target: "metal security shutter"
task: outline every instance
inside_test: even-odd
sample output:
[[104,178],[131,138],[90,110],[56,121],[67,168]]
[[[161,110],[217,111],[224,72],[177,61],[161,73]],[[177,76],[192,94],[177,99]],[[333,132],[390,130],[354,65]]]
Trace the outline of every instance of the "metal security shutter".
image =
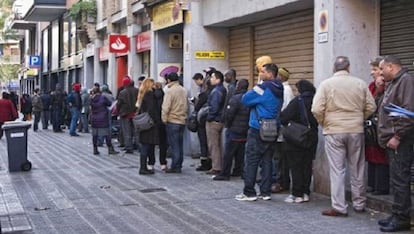
[[408,68],[411,74],[414,74],[414,65],[413,67],[414,57],[414,1],[410,0],[397,0],[393,1],[381,0],[380,41],[380,55],[393,55],[400,58],[404,66]]
[[272,57],[273,62],[277,64],[278,66],[287,68],[291,73],[289,81],[290,84],[294,84],[300,79],[304,79],[313,80],[313,54],[314,30],[313,26],[314,18],[314,9],[308,9],[306,10],[300,11],[281,16],[261,22],[255,26],[254,45],[254,57],[256,58],[263,55],[268,55]]
[[[393,55],[399,57],[403,65],[408,68],[410,73],[414,75],[414,26],[414,1],[410,0],[399,0],[391,1],[381,0],[380,39],[380,55]],[[414,195],[414,163],[411,168],[411,186],[412,192]]]
[[251,53],[252,43],[251,34],[252,36],[252,28],[248,26],[238,27],[230,28],[229,47],[229,62],[230,68],[235,69],[237,74],[237,78],[241,78],[248,79],[252,84],[251,80],[253,69],[253,54]]

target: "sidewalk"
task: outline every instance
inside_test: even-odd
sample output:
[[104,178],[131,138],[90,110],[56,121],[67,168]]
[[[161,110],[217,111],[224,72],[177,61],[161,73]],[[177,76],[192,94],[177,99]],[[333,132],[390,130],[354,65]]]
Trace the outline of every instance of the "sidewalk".
[[166,174],[161,171],[157,162],[155,175],[145,176],[138,175],[139,163],[138,153],[131,155],[108,156],[106,147],[99,148],[101,156],[92,156],[91,135],[82,133],[80,137],[72,137],[67,133],[54,133],[50,130],[41,130],[36,133],[29,129],[29,159],[34,166],[30,172],[7,173],[7,152],[5,139],[0,140],[0,218],[3,232],[36,233],[191,233],[379,233],[377,220],[387,215],[371,210],[363,214],[356,214],[350,206],[348,218],[339,218],[325,217],[320,214],[322,210],[331,206],[329,197],[312,193],[310,202],[299,204],[288,204],[282,201],[288,194],[274,194],[271,201],[241,202],[235,200],[234,196],[242,191],[243,183],[241,179],[233,179],[229,181],[213,181],[210,176],[195,171],[196,160],[186,156],[182,174]]

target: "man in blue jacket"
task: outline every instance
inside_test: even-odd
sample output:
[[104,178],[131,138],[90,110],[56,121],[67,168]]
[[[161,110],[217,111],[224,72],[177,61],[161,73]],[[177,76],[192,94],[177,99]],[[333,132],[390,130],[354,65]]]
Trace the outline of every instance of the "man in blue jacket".
[[243,193],[239,195],[236,195],[235,199],[241,201],[254,201],[258,198],[255,190],[256,176],[259,164],[260,162],[262,169],[262,181],[260,185],[260,197],[264,200],[270,200],[271,198],[272,157],[274,150],[275,142],[262,141],[259,131],[260,127],[259,119],[277,119],[283,103],[283,86],[281,82],[276,79],[278,71],[278,67],[274,64],[264,64],[262,70],[263,72],[262,83],[257,85],[251,90],[248,91],[242,98],[242,103],[246,106],[250,108],[250,117],[245,156],[244,186]]

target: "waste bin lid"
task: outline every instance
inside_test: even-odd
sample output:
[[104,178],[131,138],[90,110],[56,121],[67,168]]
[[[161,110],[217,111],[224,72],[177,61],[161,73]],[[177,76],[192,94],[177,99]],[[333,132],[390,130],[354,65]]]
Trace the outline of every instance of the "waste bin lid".
[[17,128],[29,128],[31,127],[31,123],[20,121],[9,121],[5,122],[2,126],[2,129],[5,130]]

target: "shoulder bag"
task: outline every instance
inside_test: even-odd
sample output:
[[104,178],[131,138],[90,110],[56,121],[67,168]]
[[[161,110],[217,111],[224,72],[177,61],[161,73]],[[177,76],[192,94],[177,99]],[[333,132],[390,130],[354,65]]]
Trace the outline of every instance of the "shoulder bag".
[[277,120],[275,119],[263,119],[259,117],[258,113],[256,108],[254,109],[258,122],[259,120],[260,130],[259,128],[260,136],[261,140],[267,142],[275,142],[278,136]]
[[303,100],[300,96],[298,99],[299,101],[301,117],[303,115],[306,121],[306,125],[292,121],[288,123],[288,125],[283,128],[282,131],[283,136],[286,142],[293,145],[301,148],[308,149],[314,146],[317,142],[317,138],[314,134],[312,129],[311,129],[309,121]]
[[135,128],[138,131],[143,131],[151,129],[154,125],[154,122],[148,112],[142,112],[144,113],[137,114],[134,116],[132,120]]

